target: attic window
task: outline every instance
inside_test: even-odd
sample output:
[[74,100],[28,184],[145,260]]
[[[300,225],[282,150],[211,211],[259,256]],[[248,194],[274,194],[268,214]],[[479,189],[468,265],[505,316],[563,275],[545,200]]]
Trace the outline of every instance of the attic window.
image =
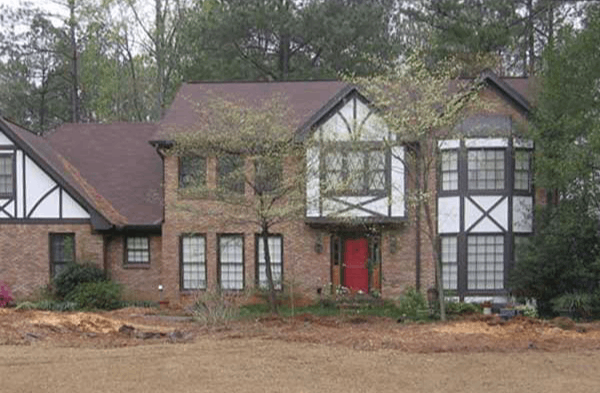
[[14,178],[13,155],[11,154],[4,154],[0,156],[0,197],[13,197],[14,191]]

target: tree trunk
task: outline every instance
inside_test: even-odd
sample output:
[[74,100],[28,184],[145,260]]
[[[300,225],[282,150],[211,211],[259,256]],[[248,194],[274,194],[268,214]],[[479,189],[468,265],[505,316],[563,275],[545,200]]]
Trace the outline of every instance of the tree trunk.
[[70,13],[69,23],[71,50],[72,50],[71,57],[71,72],[72,76],[71,93],[71,121],[77,124],[80,120],[80,115],[79,94],[78,90],[79,86],[78,71],[79,66],[78,63],[78,56],[76,34],[75,5],[75,0],[69,0],[68,4]]
[[272,272],[270,252],[268,244],[269,230],[268,224],[265,222],[263,222],[261,230],[261,238],[263,243],[263,247],[265,263],[265,269],[268,285],[268,296],[270,308],[273,314],[277,314],[278,312],[276,299],[276,295]]
[[162,7],[161,0],[155,0],[155,36],[154,40],[156,60],[156,68],[157,66],[156,75],[156,111],[159,121],[162,117],[163,113],[163,94],[164,88],[163,84],[164,62],[163,44],[164,34],[164,20],[162,12]]

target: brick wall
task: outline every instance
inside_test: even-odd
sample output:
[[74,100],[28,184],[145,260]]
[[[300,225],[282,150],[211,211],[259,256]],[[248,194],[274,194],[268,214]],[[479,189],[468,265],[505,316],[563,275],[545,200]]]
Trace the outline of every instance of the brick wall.
[[[124,249],[126,236],[106,235],[107,264],[107,268],[112,279],[124,285],[124,299],[129,300],[148,300],[157,301],[161,300],[158,288],[162,265],[162,243],[160,235],[156,235],[148,236],[150,243],[150,263],[146,264],[129,264],[125,263]],[[135,234],[131,236],[147,236],[144,234]]]
[[87,261],[95,263],[102,268],[103,260],[103,243],[102,236],[94,232],[90,224],[2,224],[0,228],[0,279],[10,286],[16,298],[24,298],[34,294],[37,289],[48,284],[50,279],[49,233],[75,233],[76,255],[77,261]]

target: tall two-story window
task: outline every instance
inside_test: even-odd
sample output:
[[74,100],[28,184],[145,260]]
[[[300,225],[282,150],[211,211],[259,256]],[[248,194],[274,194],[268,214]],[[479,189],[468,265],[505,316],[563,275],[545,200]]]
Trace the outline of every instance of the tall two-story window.
[[224,155],[219,157],[218,158],[218,187],[222,190],[235,193],[244,194],[244,189],[245,178],[244,169],[244,157],[239,155]]
[[[271,269],[275,289],[279,290],[282,289],[283,275],[283,237],[278,235],[268,236],[268,245]],[[266,263],[264,243],[263,237],[257,235],[256,239],[257,243],[257,267],[258,271],[257,278],[258,287],[268,288],[268,282],[266,272]]]
[[443,236],[441,239],[441,252],[442,274],[443,288],[446,290],[457,290],[458,274],[457,242],[457,236]]
[[504,189],[505,169],[505,150],[496,150],[479,149],[468,151],[468,190],[499,190]]
[[218,251],[219,261],[219,280],[221,289],[228,290],[242,290],[244,287],[244,239],[242,235],[219,235],[218,239],[219,247]]
[[368,194],[376,192],[383,192],[386,188],[386,176],[385,165],[386,155],[384,151],[380,150],[331,150],[324,153],[324,174],[326,186],[330,192],[341,194]]
[[527,150],[516,150],[514,156],[515,167],[514,172],[514,189],[524,191],[531,191],[531,179],[531,151]]
[[13,154],[0,154],[0,197],[12,197],[14,190],[14,177],[13,158]]
[[446,150],[441,152],[441,187],[442,191],[458,190],[458,151],[454,150]]
[[199,187],[206,185],[206,158],[198,156],[184,156],[180,158],[180,167],[179,186],[180,188]]
[[204,236],[196,235],[186,235],[181,237],[181,288],[185,290],[206,289],[206,240]]
[[66,267],[68,263],[73,263],[75,260],[75,235],[71,233],[59,233],[57,234],[50,234],[50,263],[51,277],[55,277]]

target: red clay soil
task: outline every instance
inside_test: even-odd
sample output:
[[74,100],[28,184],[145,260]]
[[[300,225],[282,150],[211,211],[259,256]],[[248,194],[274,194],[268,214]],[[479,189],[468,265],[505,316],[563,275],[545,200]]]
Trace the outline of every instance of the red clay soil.
[[495,317],[476,316],[462,320],[424,324],[410,323],[403,324],[387,318],[344,315],[333,317],[321,317],[305,314],[290,318],[273,317],[250,320],[234,321],[222,326],[208,327],[185,318],[159,316],[157,310],[137,308],[128,308],[110,312],[72,312],[66,313],[35,311],[17,311],[13,309],[0,309],[0,345],[35,345],[69,347],[107,348],[166,343],[191,342],[205,338],[226,340],[248,338],[289,342],[308,343],[370,351],[384,349],[418,353],[452,352],[456,353],[528,351],[563,351],[596,350],[600,348],[600,323],[576,324],[569,320],[543,321],[522,317],[505,322]]

